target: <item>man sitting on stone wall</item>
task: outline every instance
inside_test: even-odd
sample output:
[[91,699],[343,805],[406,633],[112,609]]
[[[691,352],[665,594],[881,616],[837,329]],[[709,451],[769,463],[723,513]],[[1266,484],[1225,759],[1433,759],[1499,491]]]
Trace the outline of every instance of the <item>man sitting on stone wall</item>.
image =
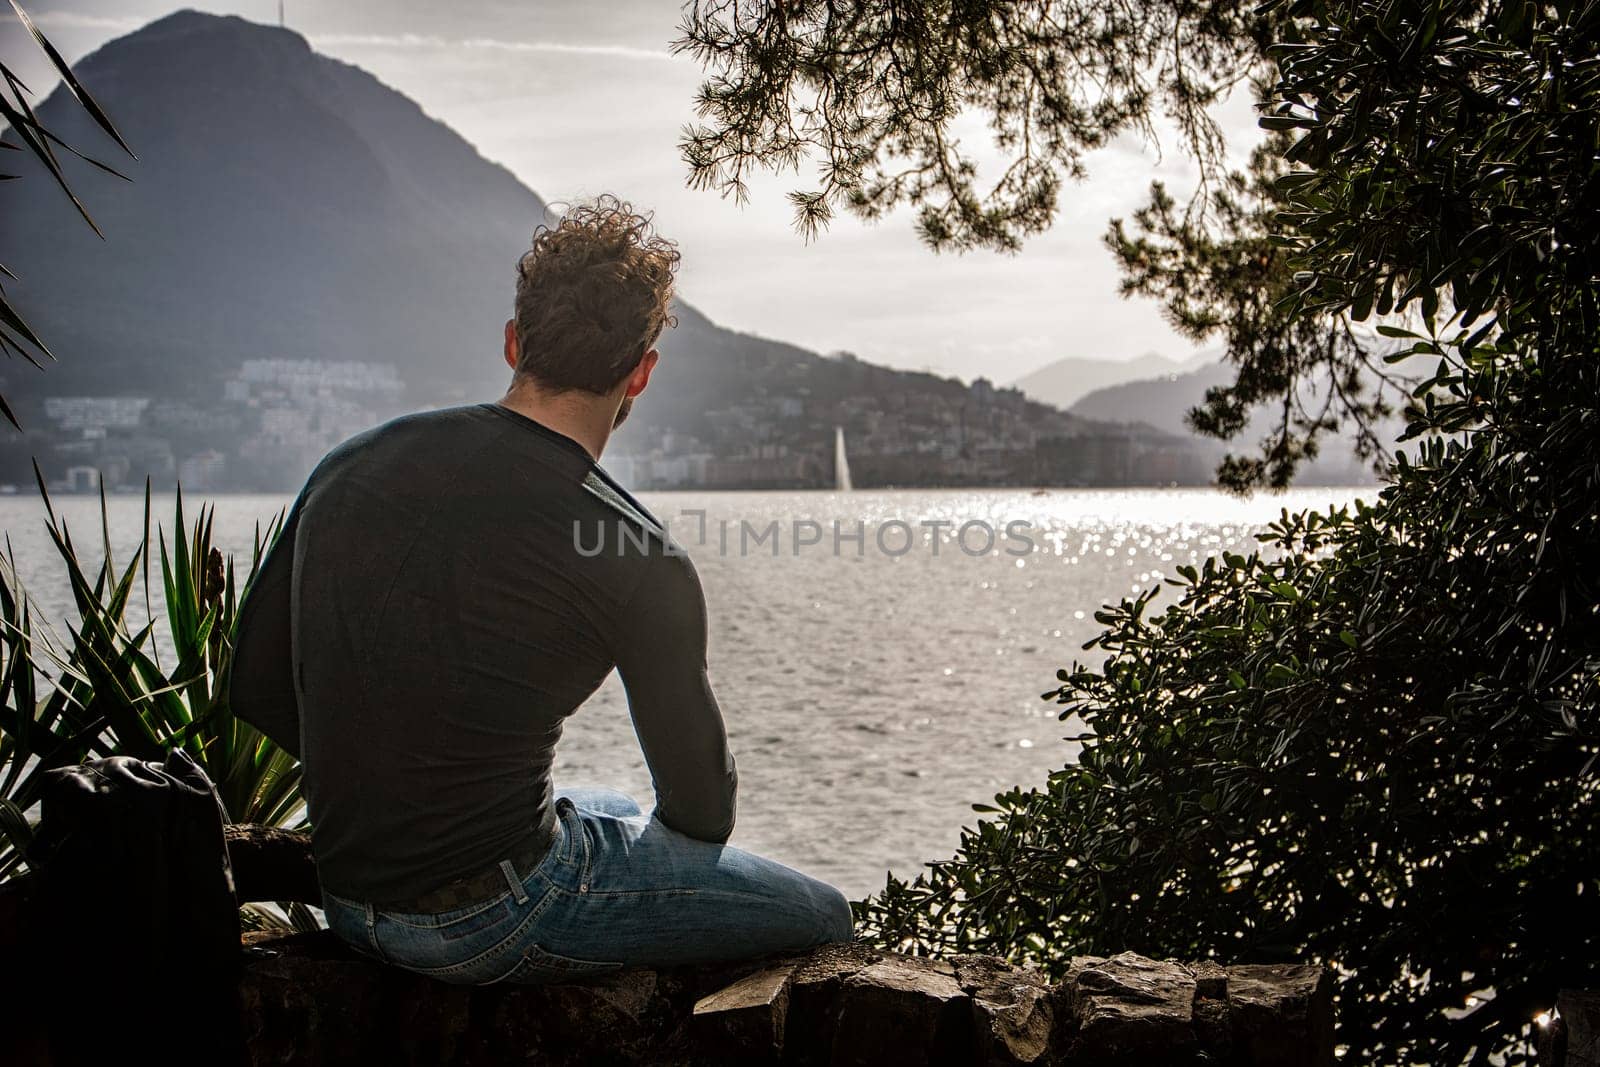
[[[404,416],[336,447],[311,474],[243,603],[229,694],[234,712],[299,757],[328,923],[355,950],[452,983],[537,982],[622,968],[733,959],[851,938],[850,906],[836,888],[726,843],[735,822],[736,767],[706,671],[707,610],[695,568],[656,519],[596,465],[606,441],[656,371],[679,253],[626,205],[606,197],[540,229],[519,264],[514,316],[505,326],[504,356],[514,375],[500,401]],[[619,791],[553,789],[550,768],[563,723],[616,667],[656,790],[649,816]]]

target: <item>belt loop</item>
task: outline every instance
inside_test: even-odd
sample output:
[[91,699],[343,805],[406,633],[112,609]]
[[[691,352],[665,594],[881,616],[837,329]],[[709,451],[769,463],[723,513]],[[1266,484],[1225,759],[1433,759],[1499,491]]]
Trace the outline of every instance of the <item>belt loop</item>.
[[589,874],[589,848],[586,828],[582,813],[574,802],[571,806],[569,827],[572,839],[569,848],[569,857],[571,866],[578,871],[585,893]]
[[367,939],[371,950],[378,958],[387,962],[387,957],[380,945],[376,932],[376,907],[370,902],[364,902],[363,907]]
[[515,900],[518,905],[525,904],[530,899],[517,875],[514,867],[510,860],[506,859],[501,861],[499,866],[515,896]]
[[584,830],[581,817],[574,802],[569,797],[564,797],[567,816],[561,819],[561,829],[565,839],[562,843],[562,861],[568,865],[576,867],[581,864],[583,843],[582,836]]

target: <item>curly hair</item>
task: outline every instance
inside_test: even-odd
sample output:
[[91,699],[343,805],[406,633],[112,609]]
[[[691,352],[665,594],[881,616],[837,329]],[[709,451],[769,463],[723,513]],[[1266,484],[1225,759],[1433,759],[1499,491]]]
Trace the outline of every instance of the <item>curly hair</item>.
[[569,208],[556,225],[537,228],[530,248],[518,261],[514,325],[519,351],[516,375],[557,390],[579,389],[598,394],[609,392],[635,368],[666,326],[677,324],[668,311],[673,293],[673,275],[681,257],[674,243],[654,233],[651,214],[635,212],[630,204],[608,195]]

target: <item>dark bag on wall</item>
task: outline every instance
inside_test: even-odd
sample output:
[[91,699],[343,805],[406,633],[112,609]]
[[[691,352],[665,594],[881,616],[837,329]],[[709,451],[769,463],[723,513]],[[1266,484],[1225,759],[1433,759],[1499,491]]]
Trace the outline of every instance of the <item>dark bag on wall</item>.
[[234,1045],[240,936],[238,911],[223,833],[224,811],[208,777],[186,753],[174,749],[162,763],[113,756],[48,772],[38,833],[28,859],[38,878],[39,920],[50,933],[41,975],[51,987],[51,1048],[58,1062],[102,1062],[112,1049],[141,1049],[171,1062],[229,1062]]

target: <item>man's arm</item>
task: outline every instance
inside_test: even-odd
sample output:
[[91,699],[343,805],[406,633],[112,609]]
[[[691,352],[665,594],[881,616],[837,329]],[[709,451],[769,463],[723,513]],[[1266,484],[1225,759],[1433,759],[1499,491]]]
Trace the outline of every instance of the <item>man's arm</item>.
[[635,729],[652,775],[656,796],[655,817],[688,836],[723,844],[732,833],[736,812],[737,769],[728,745],[723,718],[706,673],[707,621],[705,599],[695,570],[686,556],[672,555],[650,560],[644,577],[623,610],[616,653],[617,666],[625,686]]
[[290,608],[295,535],[301,506],[298,499],[245,594],[236,628],[234,652],[226,685],[229,705],[235,716],[255,727],[298,760],[300,753],[299,717],[292,662]]

